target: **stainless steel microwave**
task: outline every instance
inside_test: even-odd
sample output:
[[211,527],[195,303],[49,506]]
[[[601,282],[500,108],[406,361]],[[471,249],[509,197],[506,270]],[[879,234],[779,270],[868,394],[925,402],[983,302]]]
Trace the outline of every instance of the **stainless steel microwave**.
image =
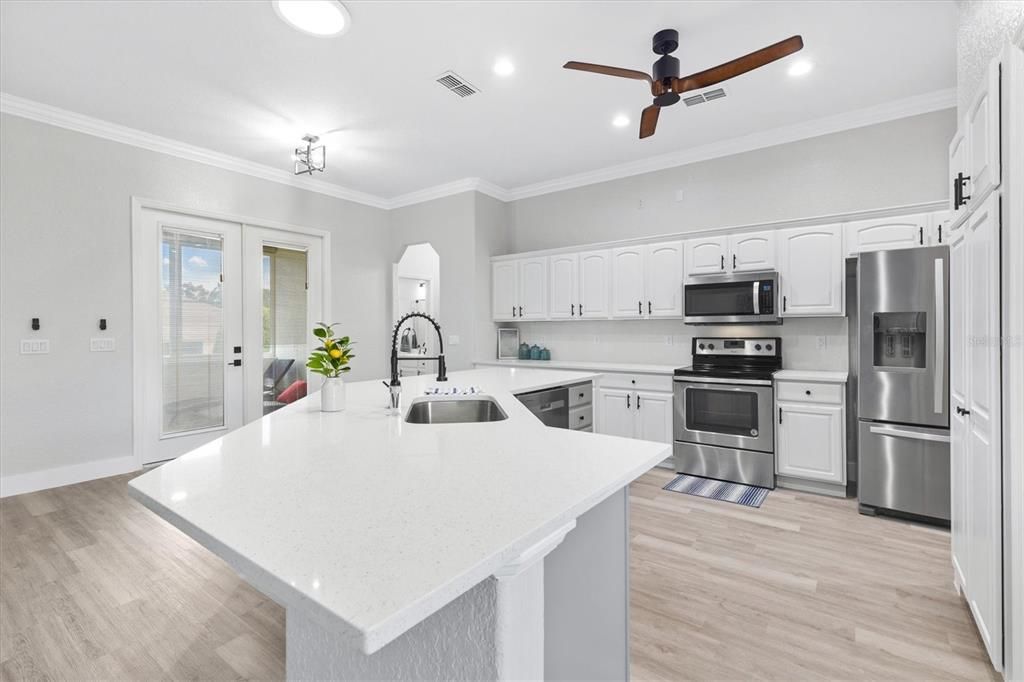
[[684,285],[684,322],[691,324],[781,324],[778,312],[778,292],[779,284],[777,272],[760,272],[702,276]]

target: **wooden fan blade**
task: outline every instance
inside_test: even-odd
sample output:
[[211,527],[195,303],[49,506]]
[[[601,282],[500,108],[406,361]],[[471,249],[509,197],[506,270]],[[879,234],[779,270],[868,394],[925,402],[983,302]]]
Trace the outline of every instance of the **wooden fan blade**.
[[600,74],[647,81],[652,84],[652,79],[650,75],[641,71],[616,67],[573,61],[569,61],[562,67],[568,69],[584,71]]
[[733,60],[700,72],[676,79],[673,84],[674,92],[679,93],[704,88],[746,73],[792,54],[802,49],[803,43],[801,36],[797,35]]
[[655,132],[656,127],[660,112],[661,107],[652,104],[643,110],[640,125],[639,139],[643,139],[652,136]]

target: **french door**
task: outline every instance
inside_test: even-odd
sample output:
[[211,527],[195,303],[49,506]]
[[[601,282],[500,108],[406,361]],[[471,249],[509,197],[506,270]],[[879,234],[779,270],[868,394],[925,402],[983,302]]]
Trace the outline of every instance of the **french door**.
[[179,456],[304,396],[308,390],[305,362],[312,342],[311,325],[321,319],[324,306],[323,237],[139,206],[135,214],[133,242],[135,389],[134,444],[140,464],[159,462]]

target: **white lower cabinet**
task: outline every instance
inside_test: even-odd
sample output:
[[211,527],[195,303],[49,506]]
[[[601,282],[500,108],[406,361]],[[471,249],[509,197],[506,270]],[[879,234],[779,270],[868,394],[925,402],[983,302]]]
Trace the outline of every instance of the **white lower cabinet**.
[[666,443],[672,443],[672,394],[648,391],[635,391],[611,388],[598,390],[599,402],[598,433]]
[[839,485],[846,485],[845,421],[844,385],[839,383],[776,381],[776,451],[777,473],[781,476]]
[[632,438],[636,438],[636,419],[633,407],[635,403],[633,392],[619,389],[599,389],[599,417],[598,432],[604,434]]

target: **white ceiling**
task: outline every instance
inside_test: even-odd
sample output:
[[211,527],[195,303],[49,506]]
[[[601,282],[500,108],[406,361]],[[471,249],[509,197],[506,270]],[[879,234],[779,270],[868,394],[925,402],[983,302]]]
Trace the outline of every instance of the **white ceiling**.
[[[952,1],[798,2],[346,2],[354,24],[338,38],[313,38],[281,22],[268,0],[227,1],[151,0],[147,2],[6,0],[0,3],[0,91],[280,169],[289,169],[291,151],[304,133],[340,129],[327,135],[328,170],[319,180],[386,198],[473,176],[514,188],[902,100],[955,87],[955,6]],[[806,48],[796,56],[814,61],[813,73],[799,80],[786,76],[787,59],[725,83],[727,98],[690,108],[681,103],[662,112],[656,136],[637,140],[638,113],[651,101],[641,82],[562,70],[561,65],[570,59],[648,70],[655,57],[649,48],[652,33],[668,26],[679,30],[683,74],[703,69],[795,34],[802,34]],[[482,91],[462,100],[433,81],[451,68]],[[501,79],[490,70],[499,55],[514,60],[515,75]],[[632,123],[623,130],[610,125],[615,114],[628,113]]]

